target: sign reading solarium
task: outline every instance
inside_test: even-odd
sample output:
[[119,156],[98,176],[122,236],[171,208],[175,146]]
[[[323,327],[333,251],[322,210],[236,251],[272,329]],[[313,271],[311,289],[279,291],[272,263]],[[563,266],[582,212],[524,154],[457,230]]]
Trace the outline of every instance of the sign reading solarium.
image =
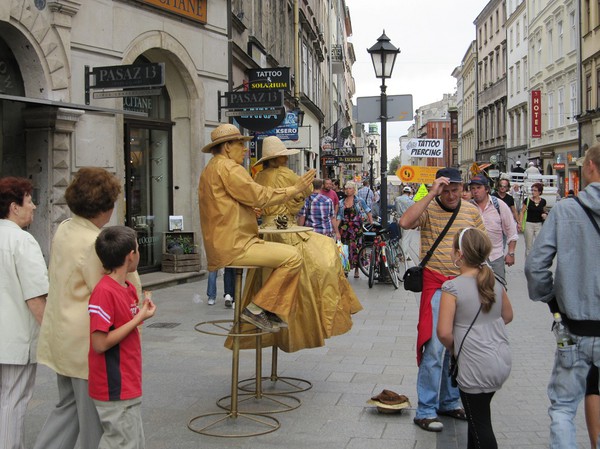
[[408,152],[409,157],[421,158],[425,157],[438,158],[442,158],[444,151],[444,139],[410,139],[406,146],[406,152]]
[[287,67],[276,67],[278,68],[266,69],[250,69],[247,71],[249,80],[249,90],[264,89],[281,89],[289,91],[290,87],[290,69]]

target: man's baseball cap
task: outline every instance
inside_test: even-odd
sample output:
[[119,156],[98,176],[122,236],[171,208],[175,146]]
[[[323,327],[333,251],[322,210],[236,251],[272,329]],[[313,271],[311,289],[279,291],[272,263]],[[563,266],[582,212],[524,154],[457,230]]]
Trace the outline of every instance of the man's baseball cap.
[[471,185],[476,184],[486,186],[490,185],[489,184],[488,179],[483,175],[476,175],[470,180],[468,184]]
[[445,177],[449,178],[449,182],[454,183],[462,183],[462,179],[459,170],[455,168],[447,167],[448,168],[444,168],[437,171],[435,177],[437,179],[441,177]]
[[409,186],[405,186],[403,189],[403,192],[406,192],[411,193],[412,191],[412,190]]

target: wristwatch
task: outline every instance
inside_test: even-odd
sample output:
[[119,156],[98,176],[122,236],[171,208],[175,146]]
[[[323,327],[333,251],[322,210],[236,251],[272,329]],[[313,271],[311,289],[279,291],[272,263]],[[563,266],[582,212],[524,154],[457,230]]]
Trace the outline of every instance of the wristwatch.
[[515,257],[515,253],[514,252],[510,252],[506,254],[511,257]]

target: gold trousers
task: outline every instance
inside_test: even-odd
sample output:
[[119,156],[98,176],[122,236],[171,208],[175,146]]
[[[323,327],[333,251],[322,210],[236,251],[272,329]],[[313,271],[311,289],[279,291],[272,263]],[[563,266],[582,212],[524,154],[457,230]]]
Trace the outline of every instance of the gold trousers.
[[273,270],[258,292],[254,295],[253,301],[257,306],[276,314],[286,321],[294,305],[300,275],[301,261],[300,253],[295,247],[280,243],[262,241],[250,246],[244,255],[232,261],[231,265],[240,266],[255,266],[272,268]]

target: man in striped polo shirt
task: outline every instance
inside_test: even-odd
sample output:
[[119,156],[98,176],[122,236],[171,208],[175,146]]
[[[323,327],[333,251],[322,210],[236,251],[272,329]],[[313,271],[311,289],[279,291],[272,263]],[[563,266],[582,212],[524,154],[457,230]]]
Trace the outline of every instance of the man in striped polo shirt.
[[423,277],[423,289],[421,295],[417,343],[417,362],[419,367],[417,381],[418,406],[414,420],[415,424],[427,431],[440,432],[444,425],[438,420],[438,415],[445,415],[464,420],[466,416],[460,404],[459,390],[452,386],[448,374],[449,354],[438,339],[436,332],[442,283],[459,274],[459,269],[452,263],[451,254],[454,235],[462,228],[475,227],[485,232],[484,224],[476,207],[468,202],[461,202],[462,182],[459,170],[453,168],[442,168],[436,174],[436,178],[428,194],[405,211],[400,220],[400,224],[403,229],[421,228],[421,260],[425,256],[445,227],[454,212],[458,207],[458,213],[452,225],[433,253],[424,270]]

